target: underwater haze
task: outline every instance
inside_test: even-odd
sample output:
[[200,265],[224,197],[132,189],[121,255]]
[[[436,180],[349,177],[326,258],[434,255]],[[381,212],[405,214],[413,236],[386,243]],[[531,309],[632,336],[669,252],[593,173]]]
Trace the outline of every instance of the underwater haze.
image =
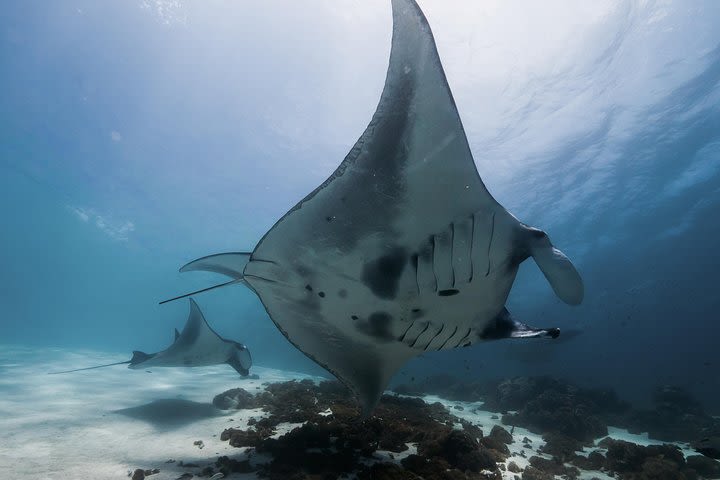
[[[4,103],[1,129],[3,248],[2,299],[5,312],[0,333],[5,342],[38,346],[88,347],[116,351],[153,347],[184,319],[186,304],[158,306],[157,301],[216,280],[176,274],[178,266],[213,251],[250,251],[265,231],[294,204],[332,173],[366,125],[379,98],[387,62],[391,25],[387,2],[288,2],[189,4],[178,2],[16,2],[4,4],[1,23]],[[523,265],[508,304],[520,320],[580,330],[582,334],[562,345],[484,345],[410,367],[454,371],[467,359],[475,376],[547,372],[571,377],[588,384],[612,386],[640,399],[657,383],[679,384],[702,396],[708,407],[720,411],[719,326],[720,160],[720,5],[710,2],[612,2],[506,5],[501,2],[424,2],[480,174],[493,195],[524,223],[542,225],[578,266],[586,283],[586,299],[580,308],[563,308],[532,265]],[[241,287],[206,293],[200,300],[219,331],[254,346],[256,363],[281,366],[297,361],[314,370],[276,331],[256,297]]]
[[[0,212],[2,216],[0,292],[0,344],[36,350],[98,351],[123,356],[134,350],[155,351],[165,348],[187,317],[186,301],[158,305],[161,300],[223,281],[211,273],[180,275],[177,268],[210,252],[251,251],[262,236],[285,212],[330,176],[363,131],[376,108],[387,69],[392,25],[389,2],[337,0],[239,2],[121,1],[4,2],[0,9],[0,92]],[[429,21],[480,175],[493,196],[524,223],[542,226],[576,265],[585,283],[585,301],[575,308],[561,304],[531,261],[522,265],[507,305],[519,321],[562,328],[560,339],[492,342],[464,349],[427,354],[410,362],[397,376],[395,384],[445,373],[473,383],[522,375],[550,375],[587,387],[608,387],[636,405],[649,404],[657,386],[676,385],[698,398],[708,412],[720,416],[720,294],[720,1],[663,1],[529,2],[426,0],[419,2]],[[194,296],[217,333],[248,345],[256,366],[331,376],[290,344],[272,323],[257,297],[244,286],[233,286]]]

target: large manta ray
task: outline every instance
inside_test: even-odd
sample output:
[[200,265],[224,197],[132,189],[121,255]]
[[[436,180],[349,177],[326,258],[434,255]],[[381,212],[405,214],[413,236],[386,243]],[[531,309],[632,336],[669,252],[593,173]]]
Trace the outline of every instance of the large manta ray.
[[252,253],[227,253],[201,258],[184,266],[180,271],[201,270],[225,274],[233,279],[219,286],[242,282],[258,295],[274,323],[290,342],[349,386],[360,399],[365,415],[373,409],[393,374],[410,359],[424,352],[470,346],[483,340],[516,337],[558,336],[559,329],[535,329],[513,320],[504,306],[520,263],[532,255],[557,295],[567,303],[580,304],[583,296],[583,281],[567,257],[554,247],[544,232],[521,223],[491,196],[479,176],[426,19],[414,0],[392,0],[393,18],[392,48],[385,85],[376,111],[368,127],[335,172],[277,222],[259,242]]
[[247,376],[252,363],[252,359],[249,351],[245,345],[221,337],[209,326],[196,302],[190,298],[190,312],[186,323],[181,333],[176,328],[174,342],[166,349],[158,352],[149,354],[141,351],[134,351],[131,359],[127,361],[50,373],[55,374],[68,373],[117,365],[127,364],[129,369],[141,369],[155,367],[195,367],[216,365],[226,363],[232,367],[243,376]]

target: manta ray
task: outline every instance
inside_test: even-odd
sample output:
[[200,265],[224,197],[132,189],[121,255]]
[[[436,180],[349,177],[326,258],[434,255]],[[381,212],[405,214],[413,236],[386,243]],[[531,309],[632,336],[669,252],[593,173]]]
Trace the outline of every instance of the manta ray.
[[247,376],[252,363],[251,355],[246,346],[235,341],[223,339],[209,326],[197,304],[194,300],[190,298],[190,314],[181,333],[175,328],[175,340],[168,348],[159,352],[150,354],[139,351],[133,351],[132,358],[126,361],[52,373],[57,374],[100,368],[117,365],[127,364],[129,369],[141,369],[153,367],[195,367],[216,365],[226,363],[231,366],[242,376]]
[[291,343],[342,381],[358,396],[364,414],[370,414],[395,372],[409,360],[427,351],[450,350],[500,338],[558,337],[558,328],[533,328],[514,320],[504,305],[521,262],[532,256],[555,292],[567,304],[580,304],[584,293],[582,279],[568,258],[553,245],[544,231],[523,224],[492,197],[479,175],[451,92],[441,64],[429,24],[414,0],[392,0],[393,24],[390,59],[385,83],[376,112],[362,135],[332,175],[285,214],[259,241],[252,252],[234,252],[203,257],[182,267],[181,272],[199,270],[220,273],[230,277],[230,281],[200,291],[241,282],[257,294],[273,322]]

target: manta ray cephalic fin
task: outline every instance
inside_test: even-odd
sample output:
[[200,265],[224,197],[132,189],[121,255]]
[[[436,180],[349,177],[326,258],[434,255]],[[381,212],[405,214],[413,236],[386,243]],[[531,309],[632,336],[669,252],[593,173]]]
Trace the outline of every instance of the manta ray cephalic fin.
[[249,369],[243,366],[242,361],[236,356],[232,356],[226,363],[236,370],[240,375],[244,377],[249,375]]
[[582,302],[584,295],[584,287],[583,282],[578,272],[566,255],[558,249],[554,247],[546,233],[536,228],[526,227],[530,255],[531,255],[558,297],[566,303],[572,305],[578,305]]

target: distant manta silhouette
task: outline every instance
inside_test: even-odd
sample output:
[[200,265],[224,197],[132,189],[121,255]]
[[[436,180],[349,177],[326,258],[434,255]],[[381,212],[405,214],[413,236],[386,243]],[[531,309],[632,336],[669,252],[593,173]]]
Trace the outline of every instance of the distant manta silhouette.
[[208,324],[195,301],[191,297],[190,302],[190,313],[187,321],[181,333],[175,328],[175,341],[166,349],[159,352],[150,354],[134,350],[131,360],[52,373],[51,374],[67,373],[125,364],[131,369],[139,369],[151,367],[195,367],[216,365],[226,363],[233,367],[241,376],[247,376],[252,363],[251,355],[246,346],[237,342],[220,337]]

